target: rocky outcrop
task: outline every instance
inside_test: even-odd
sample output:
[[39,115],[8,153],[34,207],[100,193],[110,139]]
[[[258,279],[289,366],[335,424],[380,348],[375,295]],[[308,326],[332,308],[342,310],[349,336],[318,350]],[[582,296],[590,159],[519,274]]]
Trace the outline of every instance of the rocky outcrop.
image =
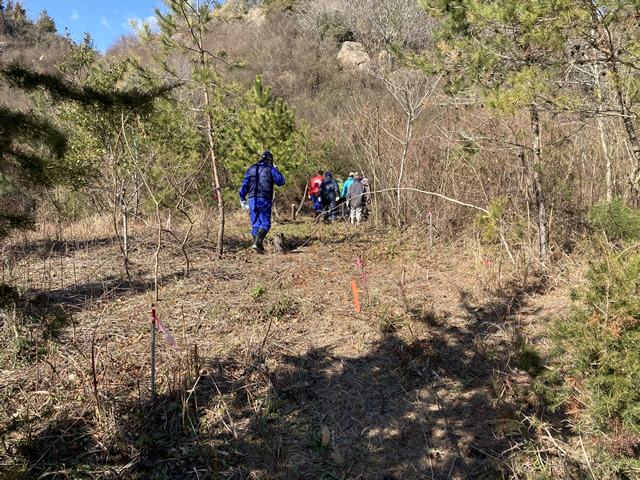
[[345,67],[360,70],[364,70],[369,67],[371,60],[363,46],[363,45],[357,42],[352,42],[348,41],[343,43],[341,48],[337,56],[338,61]]

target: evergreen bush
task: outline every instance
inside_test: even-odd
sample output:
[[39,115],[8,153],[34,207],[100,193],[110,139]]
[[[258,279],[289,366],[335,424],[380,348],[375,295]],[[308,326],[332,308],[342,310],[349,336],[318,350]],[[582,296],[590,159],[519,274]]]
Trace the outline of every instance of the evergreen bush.
[[[551,332],[558,349],[553,355],[553,362],[563,377],[562,384],[547,382],[546,386],[557,392],[569,385],[573,387],[572,398],[564,397],[572,406],[576,420],[574,424],[597,436],[603,458],[602,464],[608,474],[625,469],[640,467],[640,440],[634,442],[629,439],[640,439],[640,357],[638,349],[640,342],[640,252],[619,244],[618,249],[603,241],[595,251],[593,262],[585,276],[586,284],[572,294],[575,304],[570,315],[554,322]],[[631,233],[638,228],[636,212],[617,201],[608,206],[598,205],[590,215],[593,222],[605,230],[609,240],[631,238]],[[545,396],[549,397],[550,389],[539,389]],[[582,410],[575,405],[583,405]]]
[[331,39],[337,43],[340,44],[347,41],[354,41],[355,37],[353,32],[350,28],[347,20],[342,13],[336,11],[332,12],[323,12],[318,20],[318,29],[322,39]]
[[609,241],[613,241],[624,240],[629,241],[640,237],[640,210],[638,209],[627,207],[619,197],[609,203],[605,202],[599,203],[592,207],[589,213],[589,221],[592,227],[601,231],[605,234]]

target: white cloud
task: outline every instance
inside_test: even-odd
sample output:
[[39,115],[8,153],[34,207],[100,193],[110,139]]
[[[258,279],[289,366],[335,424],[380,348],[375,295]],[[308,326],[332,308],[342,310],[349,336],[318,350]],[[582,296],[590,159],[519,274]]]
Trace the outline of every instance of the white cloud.
[[102,25],[108,28],[110,28],[110,23],[106,17],[101,17],[101,21]]
[[[155,16],[149,16],[142,20],[136,17],[130,18],[129,21],[134,23],[138,29],[143,29],[143,23],[148,23],[152,31],[157,31],[157,20]],[[121,25],[126,28],[131,28],[130,22],[129,23]]]
[[75,21],[80,19],[82,17],[76,12],[78,11],[72,10],[71,20],[73,20]]

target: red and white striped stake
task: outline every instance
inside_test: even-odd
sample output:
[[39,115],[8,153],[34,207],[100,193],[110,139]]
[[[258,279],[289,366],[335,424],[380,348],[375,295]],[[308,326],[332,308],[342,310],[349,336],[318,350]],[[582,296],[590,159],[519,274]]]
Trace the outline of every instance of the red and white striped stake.
[[154,307],[151,313],[151,400],[153,401],[155,397],[155,337],[156,331],[155,327],[156,323],[156,312]]

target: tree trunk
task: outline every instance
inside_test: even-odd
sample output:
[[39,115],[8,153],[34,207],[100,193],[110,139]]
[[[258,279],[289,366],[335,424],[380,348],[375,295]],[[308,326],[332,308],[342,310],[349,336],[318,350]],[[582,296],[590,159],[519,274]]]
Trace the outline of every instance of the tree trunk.
[[[131,281],[129,269],[128,246],[128,231],[126,206],[124,198],[125,194],[125,188],[119,185],[119,178],[117,172],[117,167],[114,161],[114,181],[112,218],[115,235],[118,241],[118,245],[123,256],[123,265],[128,282]],[[118,214],[120,214],[124,230],[121,235],[118,225],[119,223]]]
[[609,61],[609,67],[612,74],[613,72],[613,84],[617,100],[622,116],[623,124],[631,147],[633,159],[635,167],[629,179],[632,193],[634,197],[637,197],[638,191],[638,184],[640,180],[640,143],[634,126],[631,118],[631,114],[625,101],[623,93],[619,83],[619,75],[614,61]]
[[125,270],[128,278],[128,256],[129,252],[128,223],[128,216],[127,207],[122,198],[121,200],[122,202],[121,208],[122,226],[123,246],[123,250],[125,265]]
[[209,111],[210,102],[209,93],[205,88],[204,95],[205,107],[206,111],[207,133],[208,140],[215,186],[219,218],[219,225],[217,239],[217,246],[216,251],[219,257],[221,257],[223,253],[223,243],[225,218],[224,211],[223,197],[218,173],[217,162],[215,151],[215,142],[213,134],[213,129],[211,115]]
[[405,167],[406,160],[410,143],[412,138],[414,115],[413,107],[410,106],[406,121],[405,138],[401,160],[400,171],[398,176],[397,189],[397,223],[399,227],[403,222],[403,213],[401,199],[401,190]]
[[[215,140],[213,132],[213,123],[210,109],[211,103],[208,84],[205,84],[203,89],[208,142],[214,179],[215,195],[217,202],[219,221],[216,252],[220,258],[223,253],[224,228],[225,220],[223,198],[222,190],[219,177],[217,161],[215,149]],[[198,30],[194,29],[193,25],[189,25],[192,36],[197,46],[200,66],[204,69],[207,63],[205,56],[206,51],[203,45],[202,30]],[[188,19],[188,15],[183,11],[184,18]]]
[[612,163],[607,144],[606,139],[604,128],[603,120],[598,113],[597,120],[598,128],[599,130],[601,143],[606,163],[606,171],[605,175],[606,189],[606,199],[607,203],[611,203],[613,195],[612,194]]
[[596,115],[601,144],[606,163],[605,167],[606,197],[607,203],[611,203],[613,195],[612,180],[612,162],[605,133],[605,127],[601,110],[604,102],[603,97],[602,88],[600,80],[601,69],[596,64],[592,68],[592,73],[597,89],[596,88],[598,102]]
[[159,256],[162,246],[162,227],[160,214],[159,207],[159,203],[154,199],[156,212],[157,234],[157,240],[156,249],[154,253],[154,298],[156,305],[159,300]]
[[536,203],[538,210],[538,233],[539,257],[543,260],[547,258],[548,252],[549,235],[546,211],[546,207],[543,190],[542,177],[541,141],[539,120],[538,109],[533,105],[530,109],[531,124],[531,128],[533,136],[533,148],[534,166],[532,175],[535,192]]
[[595,4],[590,5],[591,13],[592,29],[591,36],[598,41],[598,47],[606,56],[606,67],[610,75],[612,87],[614,91],[624,126],[631,149],[632,159],[635,167],[633,171],[629,176],[630,189],[635,202],[638,196],[638,184],[640,181],[640,143],[634,126],[632,120],[632,115],[624,96],[624,93],[620,84],[621,80],[617,64],[617,47],[613,44],[612,35],[607,26],[602,20],[601,14]]
[[273,237],[272,244],[273,242],[274,251],[278,253],[286,253],[286,245],[284,235],[283,233],[275,233]]

